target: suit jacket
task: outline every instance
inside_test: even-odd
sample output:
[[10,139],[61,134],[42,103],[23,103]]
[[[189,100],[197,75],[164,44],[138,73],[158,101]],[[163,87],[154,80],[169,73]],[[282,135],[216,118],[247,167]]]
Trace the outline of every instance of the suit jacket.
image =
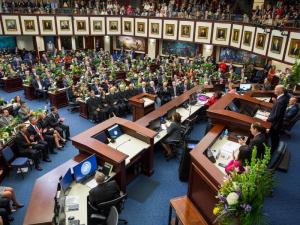
[[89,201],[95,206],[100,203],[112,200],[118,198],[120,195],[120,190],[115,180],[107,182],[100,184],[99,184],[94,188],[89,191]]
[[38,83],[36,79],[33,79],[32,81],[32,85],[35,90],[40,90],[44,89],[45,86],[44,85],[42,80],[40,80],[41,85],[42,89],[40,89]]
[[271,112],[267,121],[272,123],[272,128],[274,129],[278,129],[282,126],[283,120],[288,103],[289,99],[289,95],[285,94],[283,95],[277,99],[276,103],[274,104],[273,105]]
[[178,123],[174,122],[173,121],[167,129],[167,130],[168,135],[166,139],[167,143],[169,141],[179,140],[180,141],[182,139],[181,134],[181,125]]
[[92,98],[90,97],[87,101],[86,103],[88,108],[88,112],[93,113],[99,106],[100,108],[100,99],[97,97]]
[[179,85],[177,85],[176,88],[176,94],[173,86],[170,88],[170,92],[172,97],[179,96],[181,92],[181,89]]
[[[42,140],[40,137],[39,133],[36,131],[32,124],[30,124],[27,129],[28,132],[30,136],[33,135],[34,137],[34,141]],[[39,128],[37,124],[37,127],[40,131],[42,136],[42,129]]]
[[53,115],[53,113],[50,113],[47,117],[47,121],[50,126],[50,127],[54,128],[58,126],[60,124],[59,119],[59,114]]
[[[253,137],[250,141],[248,145],[248,147],[252,155],[252,151],[255,146],[256,146],[257,150],[257,157],[259,158],[263,158],[263,157],[265,153],[265,149],[264,144],[266,144],[266,136],[263,134],[261,133]],[[251,155],[250,156],[251,158]]]
[[287,108],[284,116],[284,120],[285,122],[289,122],[298,114],[299,110],[299,106],[300,105],[296,104],[292,106]]
[[4,127],[10,125],[10,124],[13,120],[13,116],[9,115],[8,117],[1,116],[0,119],[0,127]]
[[102,86],[99,85],[97,86],[94,84],[91,85],[91,90],[93,90],[97,96],[99,93],[99,88]]
[[29,110],[25,110],[21,107],[18,112],[18,114],[21,118],[23,120],[27,120],[29,118],[28,114],[30,110],[28,109],[30,108],[26,108]]
[[[15,137],[15,142],[17,145],[19,152],[23,152],[27,150],[31,145],[30,143],[27,143],[26,139],[24,137],[21,133],[22,132],[18,132]],[[28,138],[29,140],[29,137]]]

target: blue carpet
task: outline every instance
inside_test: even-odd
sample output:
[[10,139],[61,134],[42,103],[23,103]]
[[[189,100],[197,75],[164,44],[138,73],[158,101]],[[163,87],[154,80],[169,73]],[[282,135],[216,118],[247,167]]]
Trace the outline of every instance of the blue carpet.
[[[187,183],[180,182],[178,178],[178,171],[179,161],[176,159],[166,162],[161,151],[156,151],[154,161],[154,174],[150,177],[139,176],[128,185],[128,192],[140,191],[144,189],[142,187],[147,181],[152,187],[146,187],[147,191],[145,193],[139,192],[139,198],[129,197],[125,204],[125,208],[121,214],[121,217],[128,220],[130,225],[162,225],[167,224],[169,205],[169,201],[171,198],[183,195],[187,193]],[[277,185],[274,191],[274,197],[266,199],[264,210],[270,216],[270,225],[298,225],[300,220],[300,181],[299,177],[300,165],[300,123],[297,123],[293,130],[293,138],[285,140],[292,154],[288,173],[276,172],[276,179]],[[17,195],[21,202],[27,205],[30,199],[32,188],[36,179],[74,156],[79,152],[68,142],[63,151],[56,155],[51,155],[52,163],[42,163],[43,171],[39,172],[35,170],[31,171],[26,175],[23,181],[21,177],[11,173],[10,176],[5,178],[1,185],[10,186],[16,190]],[[69,113],[65,107],[59,110],[60,115],[65,118],[65,122],[70,125],[71,137],[95,125],[85,119],[80,117],[78,113]],[[202,138],[206,127],[206,123],[202,122],[195,125],[190,138],[198,140]],[[22,225],[26,210],[26,206],[13,214],[15,219],[12,225]],[[8,93],[0,90],[0,96],[8,100],[12,98],[16,95],[21,95],[24,99],[23,91]],[[46,103],[41,100],[34,100],[32,101],[27,101],[29,105],[32,109],[43,108]],[[131,119],[131,115],[126,118]]]

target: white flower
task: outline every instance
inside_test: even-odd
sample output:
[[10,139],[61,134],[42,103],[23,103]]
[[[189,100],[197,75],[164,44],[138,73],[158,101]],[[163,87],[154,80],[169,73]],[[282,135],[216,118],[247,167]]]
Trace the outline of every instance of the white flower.
[[228,203],[228,205],[234,205],[238,203],[239,195],[237,193],[233,192],[229,194],[226,199]]

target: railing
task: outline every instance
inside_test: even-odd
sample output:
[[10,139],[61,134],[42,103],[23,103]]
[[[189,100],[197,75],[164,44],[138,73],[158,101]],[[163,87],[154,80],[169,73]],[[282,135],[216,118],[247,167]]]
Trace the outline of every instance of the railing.
[[91,8],[83,8],[79,9],[75,8],[48,8],[50,7],[42,8],[34,8],[30,7],[26,8],[12,8],[2,7],[2,12],[0,8],[0,13],[5,14],[39,14],[62,15],[74,15],[72,16],[81,15],[91,16],[100,15],[107,16],[111,15],[120,16],[132,16],[139,17],[137,16],[148,17],[153,17],[169,19],[182,19],[205,20],[221,21],[232,22],[239,22],[248,23],[252,25],[265,26],[270,26],[284,28],[300,28],[300,21],[296,19],[283,22],[280,20],[270,19],[262,21],[262,20],[252,19],[246,14],[243,15],[239,14],[224,13],[220,14],[214,13],[206,13],[200,12],[198,15],[186,14],[179,12],[175,12],[169,13],[165,16],[157,15],[154,13],[149,12],[145,13],[138,13],[134,12],[130,14],[120,12],[117,14],[104,12],[97,8],[89,9]]

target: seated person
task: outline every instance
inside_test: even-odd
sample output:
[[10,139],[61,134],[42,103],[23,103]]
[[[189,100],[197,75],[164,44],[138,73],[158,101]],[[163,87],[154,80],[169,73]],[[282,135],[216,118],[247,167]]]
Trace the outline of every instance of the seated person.
[[[291,120],[298,114],[299,110],[299,105],[297,103],[297,98],[293,96],[289,99],[289,103],[287,108],[285,112],[283,124],[284,129],[286,127],[287,127]],[[1,120],[0,118],[0,122],[1,124]]]
[[100,102],[100,98],[95,95],[95,91],[93,90],[91,90],[90,93],[90,95],[87,101],[86,102],[90,118],[93,122],[99,122],[99,114],[101,109]]
[[17,115],[19,110],[21,106],[22,101],[20,96],[15,96],[14,99],[13,98],[11,102],[13,106],[13,114],[14,116]]
[[17,133],[15,138],[15,142],[17,146],[17,156],[26,157],[33,160],[34,162],[35,168],[40,171],[42,170],[42,169],[39,164],[40,164],[39,159],[40,154],[43,149],[41,149],[41,145],[38,145],[37,142],[31,142],[29,138],[26,133],[27,131],[26,125],[24,124],[20,124],[18,127],[18,133]]
[[13,206],[15,206],[16,208],[20,208],[24,207],[24,205],[20,203],[19,202],[16,197],[16,195],[14,189],[10,187],[0,186],[0,197],[2,198],[6,198],[10,200],[11,202],[12,200]]
[[18,110],[18,114],[21,118],[23,122],[24,121],[28,120],[32,112],[28,106],[27,106],[26,102],[22,102],[21,104],[21,108]]
[[228,88],[229,88],[228,93],[235,94],[237,94],[236,89],[237,88],[235,88],[233,83],[229,83]]
[[117,183],[113,180],[108,182],[104,182],[105,180],[105,175],[102,173],[98,171],[96,171],[95,175],[95,179],[97,183],[97,186],[90,190],[89,193],[89,200],[91,204],[95,206],[99,204],[100,203],[113,200],[119,197],[120,195],[120,190]]
[[251,123],[250,131],[253,136],[253,138],[249,140],[249,142],[247,145],[246,142],[243,138],[242,140],[242,138],[238,140],[241,145],[242,145],[239,150],[242,151],[248,151],[249,153],[250,158],[252,154],[252,151],[256,145],[257,153],[257,158],[263,158],[265,153],[265,146],[263,146],[267,144],[266,133],[266,131],[264,127],[259,123],[253,123],[252,125]]
[[213,95],[213,96],[210,97],[204,105],[200,108],[198,114],[200,119],[200,117],[202,118],[206,118],[206,113],[207,109],[215,103],[218,102],[216,101],[222,97],[222,92],[218,91],[215,91]]
[[237,158],[236,160],[234,154],[233,155],[233,159],[226,165],[225,170],[226,173],[229,174],[235,171],[237,171],[237,173],[241,173],[245,171],[245,161],[248,160],[249,160],[249,151],[245,151],[241,150],[243,151],[239,151]]
[[63,133],[65,133],[65,138],[66,140],[70,140],[70,135],[69,126],[65,124],[64,123],[64,119],[59,116],[57,108],[54,106],[52,106],[50,110],[51,111],[49,115],[47,117],[47,121],[50,127],[51,127],[58,131],[61,136],[63,137]]
[[37,95],[41,94],[43,97],[44,98],[48,97],[46,96],[47,92],[46,88],[43,83],[43,82],[37,74],[34,79],[32,81],[32,85],[34,89],[36,95]]
[[163,140],[162,145],[164,148],[166,153],[166,157],[169,159],[174,156],[173,155],[172,150],[170,144],[171,143],[174,141],[181,141],[182,137],[181,136],[181,116],[179,113],[175,112],[172,116],[172,121],[170,125],[168,126],[167,127],[167,135],[166,139]]
[[14,119],[12,115],[10,115],[8,110],[6,109],[4,109],[2,113],[0,109],[0,127],[4,127],[9,125],[13,122],[13,118]]

